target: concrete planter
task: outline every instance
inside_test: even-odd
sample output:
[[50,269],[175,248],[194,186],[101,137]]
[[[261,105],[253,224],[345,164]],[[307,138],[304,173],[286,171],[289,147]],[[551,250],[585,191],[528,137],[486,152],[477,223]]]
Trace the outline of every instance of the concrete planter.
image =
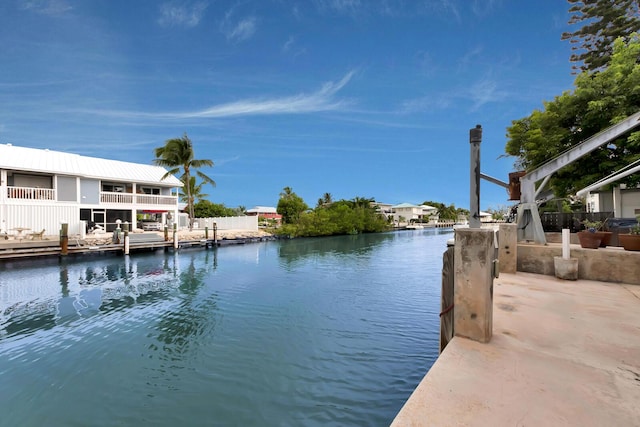
[[573,258],[565,259],[561,257],[556,256],[554,259],[555,277],[566,280],[578,280],[578,258]]
[[620,243],[625,250],[632,251],[640,251],[640,235],[634,234],[621,234],[617,237],[619,237]]

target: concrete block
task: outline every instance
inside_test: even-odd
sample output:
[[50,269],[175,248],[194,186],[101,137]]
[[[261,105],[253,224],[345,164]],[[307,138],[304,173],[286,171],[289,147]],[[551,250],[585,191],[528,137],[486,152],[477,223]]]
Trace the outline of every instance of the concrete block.
[[566,280],[578,280],[578,258],[573,258],[565,259],[561,257],[556,256],[554,259],[555,277]]
[[511,223],[499,224],[498,241],[498,257],[500,268],[500,272],[504,273],[515,274],[517,270],[517,224]]
[[493,277],[492,273],[495,250],[494,243],[494,231],[486,229],[469,229],[456,229],[454,255],[455,262],[454,285],[454,331],[455,335],[486,343],[490,341],[492,336],[493,298]]

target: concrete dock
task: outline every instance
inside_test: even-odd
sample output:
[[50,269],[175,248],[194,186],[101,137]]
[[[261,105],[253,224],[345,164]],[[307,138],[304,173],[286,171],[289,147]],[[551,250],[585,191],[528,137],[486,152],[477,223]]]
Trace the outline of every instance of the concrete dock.
[[640,286],[583,280],[565,281],[549,276],[528,273],[502,274],[494,282],[493,338],[485,344],[458,337],[452,340],[413,393],[393,422],[394,426],[640,426]]

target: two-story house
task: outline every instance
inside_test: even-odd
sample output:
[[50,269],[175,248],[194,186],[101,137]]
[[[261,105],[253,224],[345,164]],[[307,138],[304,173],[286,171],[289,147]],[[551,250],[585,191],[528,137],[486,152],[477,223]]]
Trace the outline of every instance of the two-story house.
[[437,222],[438,219],[437,208],[425,205],[419,205],[419,206],[407,203],[391,206],[394,221],[399,222],[406,222],[408,223],[416,221],[421,222],[425,222],[432,221]]
[[163,167],[90,157],[50,150],[21,147],[0,143],[0,233],[11,235],[22,233],[25,229],[39,232],[44,229],[47,234],[57,235],[62,223],[69,223],[69,232],[75,234],[81,233],[86,224],[95,224],[107,231],[115,229],[118,220],[130,223],[132,229],[138,227],[137,220],[139,216],[154,215],[165,224],[178,216],[178,198],[174,189],[182,186],[181,181],[173,176],[162,179],[166,172]]

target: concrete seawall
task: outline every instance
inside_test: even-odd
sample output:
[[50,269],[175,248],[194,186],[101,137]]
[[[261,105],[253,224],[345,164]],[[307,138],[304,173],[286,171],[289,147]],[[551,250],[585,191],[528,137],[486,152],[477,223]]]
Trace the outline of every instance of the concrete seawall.
[[[640,252],[627,251],[619,247],[610,247],[594,249],[583,249],[578,245],[570,244],[571,258],[578,258],[578,278],[605,282],[622,283],[640,285]],[[545,245],[540,245],[524,243],[519,243],[517,249],[517,271],[553,276],[555,272],[554,265],[554,257],[562,255],[562,249],[560,244],[552,243]]]

